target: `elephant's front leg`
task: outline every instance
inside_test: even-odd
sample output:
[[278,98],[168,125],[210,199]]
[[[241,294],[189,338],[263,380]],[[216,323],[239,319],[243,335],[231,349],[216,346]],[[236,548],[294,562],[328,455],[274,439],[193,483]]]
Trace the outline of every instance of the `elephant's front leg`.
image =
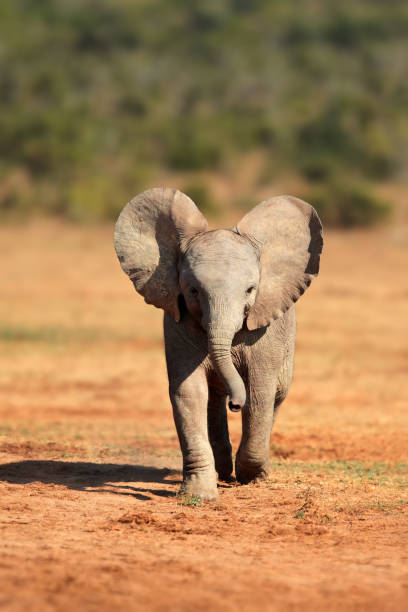
[[213,453],[208,437],[207,414],[208,388],[204,369],[199,366],[183,380],[179,382],[170,381],[170,396],[173,407],[173,413],[183,457],[183,479],[182,492],[189,495],[197,495],[206,500],[214,500],[218,497],[217,488],[217,481]]
[[242,438],[236,459],[235,471],[237,479],[241,484],[245,484],[264,479],[268,476],[270,465],[270,439],[274,416],[274,409],[276,389],[276,379],[266,376],[263,380],[254,381],[247,386],[247,402],[242,412]]

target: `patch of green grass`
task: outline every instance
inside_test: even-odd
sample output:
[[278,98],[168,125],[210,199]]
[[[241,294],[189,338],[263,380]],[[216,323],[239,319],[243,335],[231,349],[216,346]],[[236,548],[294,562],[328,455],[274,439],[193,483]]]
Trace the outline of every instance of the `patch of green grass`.
[[0,328],[0,342],[9,343],[19,343],[26,342],[30,343],[59,344],[70,342],[80,342],[117,341],[125,341],[132,340],[132,336],[111,331],[107,331],[101,328],[91,328],[93,327],[81,328],[49,327],[48,326],[28,327],[17,325],[2,325]]
[[142,449],[136,447],[132,445],[127,444],[113,443],[105,443],[103,447],[99,449],[99,454],[104,457],[125,457],[134,458],[142,453]]
[[17,326],[0,326],[0,341],[5,342],[41,342],[52,343],[56,342],[60,339],[61,329],[44,327],[34,328],[28,328]]
[[12,427],[3,425],[4,426],[0,426],[0,436],[9,436],[12,432],[13,431]]
[[376,462],[369,464],[358,461],[336,460],[322,463],[310,462],[272,461],[272,471],[276,472],[283,471],[296,473],[296,483],[301,484],[302,480],[300,475],[310,473],[321,473],[326,475],[331,473],[345,479],[355,479],[380,486],[392,482],[401,487],[407,486],[408,482],[408,464],[404,462],[389,464],[382,462]]
[[81,425],[63,422],[49,422],[45,423],[40,423],[29,425],[2,426],[0,429],[0,436],[3,429],[5,435],[11,435],[19,437],[24,436],[34,439],[40,442],[51,442],[56,440],[54,439],[61,437],[65,440],[68,438],[83,439],[87,437],[77,432],[85,430],[85,426]]
[[331,517],[327,514],[325,514],[320,516],[319,515],[318,520],[322,523],[328,523],[332,521],[332,517]]
[[100,338],[101,334],[99,330],[90,328],[84,329],[70,329],[55,327],[39,326],[41,327],[26,327],[15,325],[4,325],[0,327],[0,342],[14,343],[15,342],[29,342],[53,344],[71,341],[94,341]]
[[164,456],[167,456],[171,457],[175,456],[177,457],[181,456],[181,451],[178,449],[164,449],[161,454]]
[[335,512],[344,512],[350,515],[357,515],[366,513],[368,511],[380,512],[387,514],[404,513],[405,509],[404,507],[408,502],[408,500],[399,499],[397,500],[383,500],[375,499],[367,502],[350,505],[343,507],[335,506]]
[[186,494],[182,491],[181,491],[178,496],[178,504],[182,506],[199,507],[203,506],[203,501],[199,495],[190,495]]

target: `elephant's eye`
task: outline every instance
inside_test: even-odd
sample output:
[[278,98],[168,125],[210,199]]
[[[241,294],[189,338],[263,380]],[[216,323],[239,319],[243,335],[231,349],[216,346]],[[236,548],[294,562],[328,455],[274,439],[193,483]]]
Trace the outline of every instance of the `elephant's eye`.
[[249,296],[255,289],[255,286],[250,286],[246,291],[246,292]]
[[190,290],[191,295],[196,296],[198,295],[198,290],[196,288],[192,287]]

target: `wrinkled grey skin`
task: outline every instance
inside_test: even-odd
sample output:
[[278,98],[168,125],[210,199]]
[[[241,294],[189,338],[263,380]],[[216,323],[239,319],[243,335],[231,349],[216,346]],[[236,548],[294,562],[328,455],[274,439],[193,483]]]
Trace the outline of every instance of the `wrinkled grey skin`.
[[269,445],[272,426],[279,406],[286,396],[292,379],[295,338],[295,312],[293,304],[304,291],[318,271],[322,243],[320,222],[313,208],[300,200],[286,196],[271,199],[259,205],[231,230],[207,231],[206,221],[190,199],[178,191],[167,189],[153,189],[138,196],[126,206],[118,220],[115,231],[115,247],[122,266],[146,301],[164,309],[164,329],[170,398],[183,457],[183,492],[209,500],[217,499],[217,479],[228,481],[232,478],[233,466],[227,420],[227,397],[230,410],[242,410],[242,437],[235,463],[236,479],[243,484],[266,478],[269,468]]

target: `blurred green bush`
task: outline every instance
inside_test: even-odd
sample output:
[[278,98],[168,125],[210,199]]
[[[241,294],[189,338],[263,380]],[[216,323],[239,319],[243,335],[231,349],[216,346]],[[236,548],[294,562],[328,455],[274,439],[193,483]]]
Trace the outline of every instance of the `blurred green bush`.
[[207,185],[201,181],[197,179],[186,184],[182,187],[182,191],[190,197],[204,215],[211,217],[217,216],[219,210],[216,206],[211,191]]
[[80,222],[113,218],[132,195],[147,187],[163,171],[181,172],[191,187],[198,171],[222,172],[225,167],[256,148],[280,170],[312,183],[325,222],[349,225],[370,223],[384,216],[386,209],[364,185],[368,182],[385,181],[398,176],[401,161],[407,157],[408,125],[406,110],[408,106],[407,60],[408,4],[400,0],[345,0],[340,4],[334,0],[208,0],[200,5],[183,0],[3,0],[0,7],[0,215],[57,214]]
[[370,226],[382,220],[390,213],[391,207],[389,203],[376,196],[367,184],[355,182],[351,179],[342,181],[337,178],[312,189],[307,195],[307,199],[315,208],[327,225],[335,225],[348,228],[356,226]]

